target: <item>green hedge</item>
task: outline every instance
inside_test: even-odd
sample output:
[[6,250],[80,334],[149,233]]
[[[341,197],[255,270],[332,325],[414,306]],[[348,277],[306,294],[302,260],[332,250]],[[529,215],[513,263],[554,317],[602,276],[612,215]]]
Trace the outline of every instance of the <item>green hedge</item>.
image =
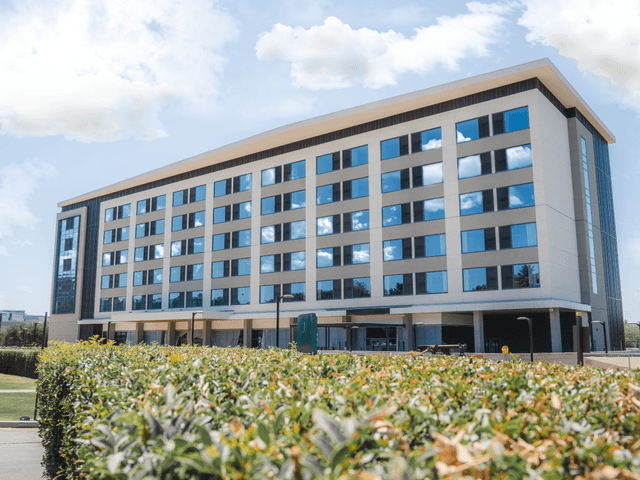
[[639,373],[514,361],[502,363],[464,357],[301,355],[293,351],[149,346],[119,347],[91,344],[55,345],[42,353],[38,389],[46,469],[51,478],[130,479],[343,479],[484,478],[638,478],[640,474],[640,402]]
[[0,348],[0,374],[13,375],[37,379],[38,375],[36,370],[38,362],[39,349],[4,349]]

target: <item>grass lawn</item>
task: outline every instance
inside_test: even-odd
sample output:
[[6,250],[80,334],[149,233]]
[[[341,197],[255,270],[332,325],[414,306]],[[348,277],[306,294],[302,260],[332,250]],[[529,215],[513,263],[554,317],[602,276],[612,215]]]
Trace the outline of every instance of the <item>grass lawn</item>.
[[[26,416],[33,417],[36,392],[4,393],[0,393],[0,421],[17,420],[22,416]],[[35,380],[30,378],[0,374],[0,390],[30,390],[35,389]]]

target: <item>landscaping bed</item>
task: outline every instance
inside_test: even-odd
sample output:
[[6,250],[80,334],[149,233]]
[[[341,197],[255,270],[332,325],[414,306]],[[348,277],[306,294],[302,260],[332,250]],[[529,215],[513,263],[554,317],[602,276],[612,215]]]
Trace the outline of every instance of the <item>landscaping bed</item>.
[[38,391],[41,429],[48,475],[59,478],[234,479],[287,478],[299,479],[478,478],[640,478],[640,394],[638,374],[552,364],[512,361],[500,363],[466,357],[303,355],[290,350],[270,350],[140,346],[128,348],[91,344],[55,344],[40,355]]

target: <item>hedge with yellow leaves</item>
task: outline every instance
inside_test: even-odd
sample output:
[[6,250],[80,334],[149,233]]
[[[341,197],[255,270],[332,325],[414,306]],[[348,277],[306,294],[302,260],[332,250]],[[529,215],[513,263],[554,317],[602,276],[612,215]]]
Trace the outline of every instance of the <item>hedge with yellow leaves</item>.
[[542,363],[530,364],[517,361],[499,363],[466,357],[303,355],[291,350],[147,346],[119,347],[94,343],[72,345],[56,344],[41,354],[38,391],[46,468],[50,478],[135,479],[358,479],[529,478],[640,479],[640,390],[636,386],[639,374]]

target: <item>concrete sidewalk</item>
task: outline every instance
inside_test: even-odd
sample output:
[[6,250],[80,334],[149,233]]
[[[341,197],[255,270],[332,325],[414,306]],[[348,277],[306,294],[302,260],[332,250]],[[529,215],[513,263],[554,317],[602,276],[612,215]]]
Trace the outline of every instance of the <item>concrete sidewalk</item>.
[[36,480],[41,479],[44,475],[44,470],[41,464],[43,457],[44,451],[39,437],[37,428],[0,428],[0,478],[3,480]]

